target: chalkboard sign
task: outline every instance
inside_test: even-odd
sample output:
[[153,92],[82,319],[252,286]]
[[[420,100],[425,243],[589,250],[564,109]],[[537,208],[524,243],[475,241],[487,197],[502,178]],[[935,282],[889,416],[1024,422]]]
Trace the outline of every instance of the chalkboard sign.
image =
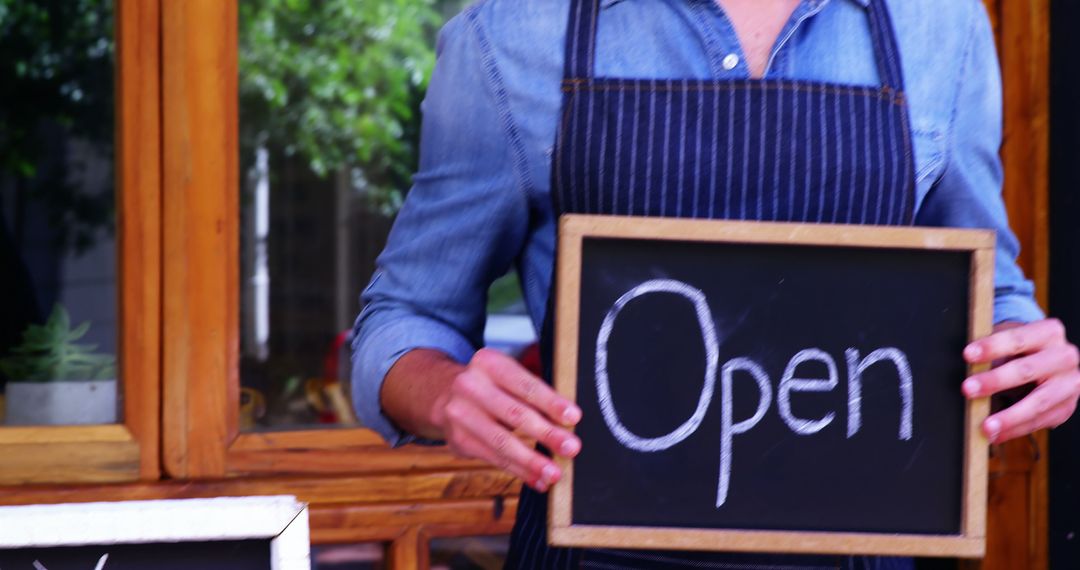
[[310,570],[307,508],[292,497],[229,498],[0,507],[0,570],[190,570]]
[[548,536],[554,545],[709,550],[923,555],[977,557],[984,552],[987,443],[977,428],[988,412],[987,400],[967,402],[959,387],[969,370],[961,355],[966,342],[991,331],[994,234],[986,231],[567,216],[560,223],[556,326],[555,388],[578,403],[585,414],[576,430],[584,445],[577,459],[561,461],[566,476],[552,491]]

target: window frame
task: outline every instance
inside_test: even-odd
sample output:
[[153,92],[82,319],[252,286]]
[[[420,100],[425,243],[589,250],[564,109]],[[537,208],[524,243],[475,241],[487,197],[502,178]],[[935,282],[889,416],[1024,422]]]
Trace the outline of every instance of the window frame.
[[164,2],[162,18],[163,106],[164,181],[163,380],[163,462],[166,473],[179,478],[213,478],[242,476],[356,474],[434,470],[467,472],[482,478],[510,478],[492,471],[480,462],[459,460],[443,448],[415,446],[392,450],[374,431],[359,428],[307,429],[243,434],[239,428],[240,291],[239,210],[238,8],[235,2]]
[[123,421],[110,425],[0,427],[0,455],[6,458],[0,470],[0,485],[55,483],[102,483],[157,479],[159,475],[160,343],[160,156],[159,40],[160,24],[158,0],[115,0],[116,84],[116,121],[115,125],[119,338],[119,363]]

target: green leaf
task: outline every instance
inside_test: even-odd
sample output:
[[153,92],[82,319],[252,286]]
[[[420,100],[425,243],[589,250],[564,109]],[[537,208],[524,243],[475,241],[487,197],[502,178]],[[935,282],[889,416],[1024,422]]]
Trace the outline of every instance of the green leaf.
[[87,380],[107,377],[115,372],[115,359],[112,355],[96,352],[97,344],[80,344],[73,342],[86,335],[90,327],[90,322],[83,323],[74,330],[70,330],[70,317],[61,305],[57,304],[44,325],[30,324],[23,334],[23,342],[9,350],[8,356],[0,359],[0,370],[8,379],[16,381],[46,382],[64,380]]

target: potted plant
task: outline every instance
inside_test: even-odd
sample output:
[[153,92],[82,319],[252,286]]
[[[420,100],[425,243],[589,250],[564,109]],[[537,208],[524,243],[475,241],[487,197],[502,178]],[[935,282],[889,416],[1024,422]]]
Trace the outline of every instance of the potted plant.
[[23,333],[22,343],[11,350],[8,356],[0,359],[0,373],[7,377],[5,400],[6,423],[10,425],[65,425],[114,423],[117,419],[117,388],[115,360],[112,355],[96,353],[97,345],[77,343],[88,333],[91,323],[85,322],[72,330],[68,312],[58,303],[44,325],[30,325]]

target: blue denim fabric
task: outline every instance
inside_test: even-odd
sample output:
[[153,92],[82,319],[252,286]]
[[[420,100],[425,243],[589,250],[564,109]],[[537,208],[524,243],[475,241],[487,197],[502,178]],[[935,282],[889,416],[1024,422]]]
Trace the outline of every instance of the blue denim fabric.
[[[437,349],[464,363],[481,344],[488,284],[513,267],[519,271],[527,305],[536,328],[541,327],[549,293],[555,238],[555,222],[550,200],[551,155],[559,118],[568,0],[481,0],[448,23],[439,36],[437,64],[425,102],[420,167],[372,281],[361,297],[365,305],[355,325],[353,387],[355,403],[362,421],[396,446],[413,440],[383,414],[378,400],[383,378],[400,356],[416,348]],[[1033,287],[1017,267],[1018,242],[1008,228],[1001,192],[1002,170],[998,155],[1002,134],[1001,85],[991,27],[980,0],[888,0],[902,55],[916,154],[916,225],[997,229],[995,321],[1033,321],[1043,316],[1032,297]],[[732,25],[713,0],[602,0],[596,60],[598,76],[658,78],[739,79],[750,76]],[[866,85],[880,84],[862,0],[802,0],[775,46],[766,77]],[[723,60],[735,53],[739,64],[727,71]]]

